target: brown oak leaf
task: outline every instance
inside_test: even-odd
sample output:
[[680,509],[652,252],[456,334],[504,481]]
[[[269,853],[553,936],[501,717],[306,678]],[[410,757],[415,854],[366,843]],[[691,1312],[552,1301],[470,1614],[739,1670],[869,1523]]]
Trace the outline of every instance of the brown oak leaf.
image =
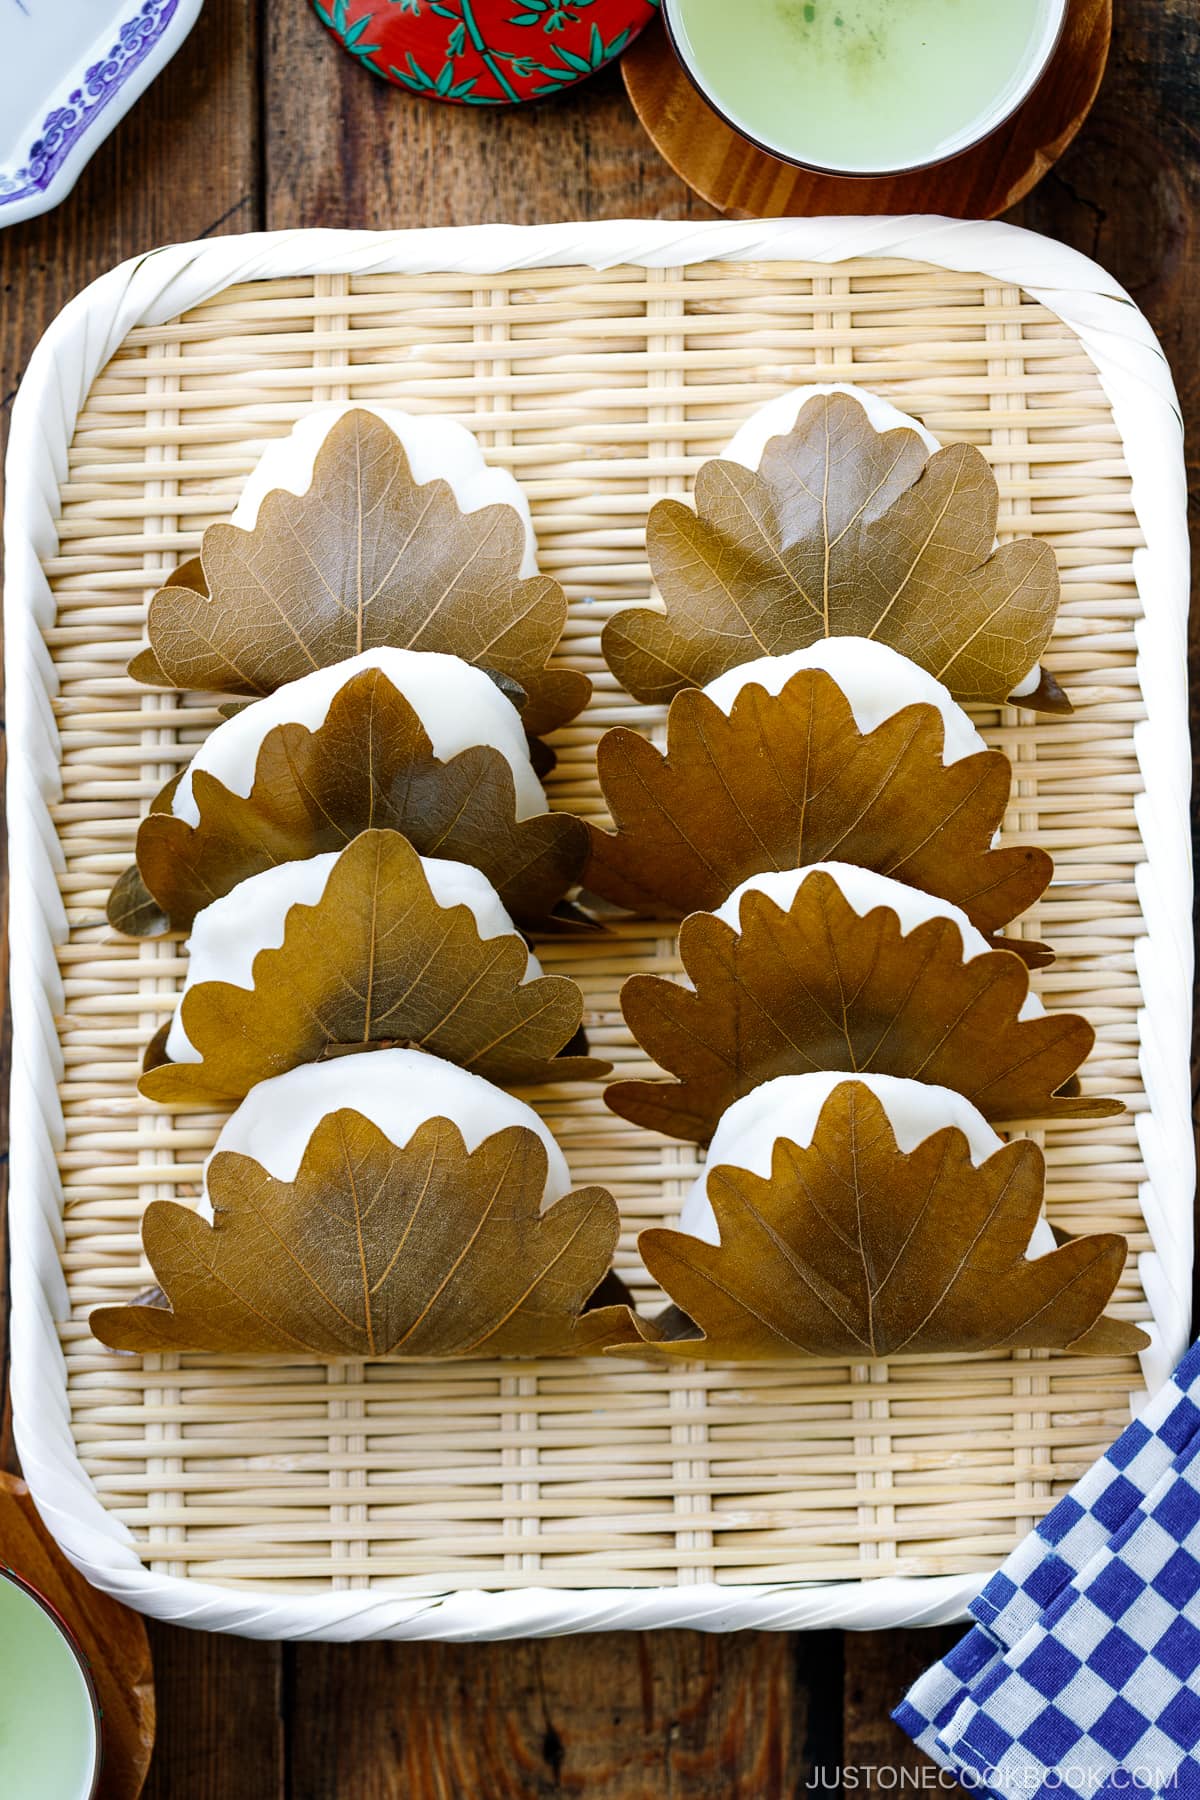
[[140,1091],[159,1102],[228,1107],[259,1082],[328,1056],[395,1043],[426,1051],[505,1086],[594,1078],[608,1072],[609,1064],[585,1057],[559,1055],[580,1030],[584,1000],[576,982],[560,975],[524,980],[528,950],[519,934],[483,938],[467,905],[439,906],[416,851],[396,832],[375,830],[361,834],[338,856],[319,901],[290,908],[283,943],[254,957],[252,989],[214,980],[193,985],[183,996],[180,1019],[200,1062],[162,1063],[141,1076]]
[[670,704],[665,754],[633,730],[618,726],[601,737],[597,753],[599,779],[617,831],[610,833],[593,826],[585,886],[608,901],[643,915],[674,917],[718,907],[741,882],[754,874],[829,860],[851,861],[958,904],[981,931],[991,935],[1025,911],[1046,888],[1054,868],[1048,854],[1034,847],[992,848],[1011,788],[1011,764],[1001,752],[988,751],[943,765],[943,722],[934,706],[910,705],[868,733],[860,733],[842,689],[825,671],[798,672],[775,697],[754,684],[741,689],[729,715],[696,689],[679,694]]
[[[994,549],[999,497],[996,481],[980,451],[961,442],[930,455],[918,435],[907,427],[878,434],[858,400],[836,393],[808,400],[789,434],[770,439],[757,472],[717,458],[702,465],[695,484],[695,508],[668,497],[653,505],[646,528],[650,565],[666,610],[631,608],[618,613],[603,630],[603,652],[618,681],[639,701],[662,702],[757,656],[793,652],[827,636],[876,637],[938,677],[958,700],[1002,703],[1037,663],[1054,627],[1060,593],[1055,558],[1047,544],[1023,538]],[[1071,710],[1056,682],[1044,672],[1038,692],[1017,703],[1052,710]]]
[[264,498],[251,531],[222,522],[208,527],[201,542],[199,582],[193,558],[151,600],[148,622],[149,647],[130,662],[130,674],[147,684],[261,696],[302,675],[382,645],[448,653],[513,679],[527,695],[523,723],[535,735],[563,724],[585,706],[591,685],[582,672],[545,667],[562,633],[568,606],[561,585],[546,576],[520,577],[525,528],[515,508],[498,503],[463,514],[447,481],[414,482],[402,444],[386,423],[367,410],[354,410],[335,422],[317,454],[311,486],[302,496],[277,489]]
[[647,1229],[638,1238],[644,1264],[686,1318],[670,1315],[679,1337],[654,1346],[665,1355],[735,1361],[802,1356],[871,1359],[900,1355],[1048,1347],[1098,1355],[1131,1355],[1150,1341],[1136,1325],[1102,1316],[1126,1262],[1126,1239],[1110,1234],[1079,1237],[1031,1261],[1024,1256],[1044,1199],[1044,1165],[1040,1149],[1024,1138],[1006,1145],[974,1168],[966,1138],[954,1127],[937,1132],[907,1154],[899,1150],[885,1110],[869,1087],[849,1080],[835,1088],[822,1109],[810,1148],[778,1140],[767,1179],[739,1167],[717,1166],[709,1174],[708,1191],[721,1234],[718,1246],[670,1229]]
[[1094,1044],[1094,1031],[1081,1016],[1063,1013],[1018,1020],[1030,983],[1024,962],[1006,950],[991,951],[964,962],[961,934],[951,921],[931,920],[902,935],[898,916],[886,906],[859,917],[830,875],[818,870],[802,882],[788,913],[753,890],[740,903],[741,934],[711,914],[697,913],[682,921],[679,952],[693,989],[659,976],[633,975],[621,988],[622,1011],[637,1042],[675,1081],[624,1080],[607,1087],[605,1101],[619,1116],[669,1136],[706,1143],[725,1108],[755,1087],[777,1076],[820,1070],[893,1074],[962,1092],[990,1121],[1061,1116],[1102,1117],[1122,1110],[1118,1101],[1079,1095],[1073,1078]]
[[478,745],[439,762],[415,711],[379,670],[365,670],[339,690],[322,725],[313,731],[297,723],[275,727],[262,739],[251,793],[238,797],[207,772],[196,771],[192,787],[201,822],[194,827],[168,811],[174,783],[160,795],[137,831],[137,866],[120,878],[110,897],[107,916],[114,928],[136,936],[189,927],[197,911],[252,874],[277,864],[341,848],[367,829],[399,830],[423,854],[469,863],[489,877],[511,915],[521,924],[543,924],[579,876],[587,851],[587,828],[566,813],[548,813],[518,821],[511,768],[498,750]]
[[143,1219],[143,1242],[164,1302],[100,1307],[89,1316],[93,1334],[110,1348],[141,1352],[199,1350],[381,1359],[583,1355],[638,1338],[625,1305],[585,1307],[606,1276],[620,1231],[616,1203],[596,1186],[571,1193],[539,1213],[548,1157],[537,1135],[523,1126],[503,1129],[469,1152],[450,1120],[430,1119],[399,1149],[362,1115],[346,1110],[329,1115],[315,1128],[294,1181],[278,1181],[247,1155],[219,1151],[208,1168],[208,1190],[215,1214],[211,1224],[177,1202],[152,1201]]

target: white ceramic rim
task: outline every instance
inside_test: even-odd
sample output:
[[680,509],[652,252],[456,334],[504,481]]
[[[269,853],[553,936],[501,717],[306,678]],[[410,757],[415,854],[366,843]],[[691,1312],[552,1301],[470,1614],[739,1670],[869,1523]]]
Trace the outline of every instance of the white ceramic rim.
[[1142,689],[1154,702],[1133,736],[1145,790],[1134,803],[1146,855],[1135,879],[1147,931],[1134,948],[1143,997],[1139,1060],[1150,1109],[1134,1121],[1147,1176],[1139,1193],[1152,1247],[1138,1263],[1155,1322],[1141,1369],[1149,1390],[1158,1389],[1186,1346],[1189,1327],[1194,1169],[1189,1060],[1193,955],[1187,690],[1188,547],[1182,425],[1170,371],[1150,326],[1118,283],[1094,262],[1041,236],[1005,224],[912,216],[664,223],[624,221],[532,227],[488,226],[393,233],[308,231],[250,235],[168,247],[119,265],[65,307],[35,350],[13,407],[5,530],[9,770],[11,995],[13,1020],[9,1223],[12,1266],[11,1379],[16,1446],[40,1515],[66,1554],[96,1586],[143,1612],[181,1624],[268,1639],[494,1639],[610,1629],[885,1628],[960,1620],[984,1579],[978,1574],[836,1582],[414,1594],[390,1587],[317,1593],[236,1590],[147,1570],[126,1527],[104,1509],[79,1461],[71,1434],[65,1368],[55,1324],[66,1299],[60,1264],[61,1194],[54,1154],[64,1135],[57,1087],[63,1065],[54,1020],[62,999],[54,948],[67,931],[56,875],[61,853],[48,811],[59,790],[58,741],[51,703],[57,679],[42,636],[56,609],[41,563],[58,553],[56,520],[69,445],[93,378],[135,325],[163,323],[235,283],[320,273],[480,273],[564,265],[676,267],[710,260],[839,262],[856,257],[900,258],[1017,284],[1075,330],[1096,365],[1122,440],[1144,542],[1133,567],[1147,610],[1135,629]]
[[990,108],[923,159],[907,163],[841,163],[816,160],[767,137],[738,117],[718,95],[689,52],[688,38],[678,16],[684,9],[687,0],[661,0],[665,28],[672,48],[684,72],[706,104],[741,137],[764,152],[786,163],[818,174],[850,178],[894,178],[934,168],[974,148],[1012,118],[1043,77],[1059,45],[1066,20],[1069,0],[1049,0],[1035,54],[1021,78],[995,98]]
[[102,1710],[94,1678],[87,1658],[67,1622],[52,1603],[33,1583],[12,1565],[0,1565],[0,1581],[6,1581],[46,1616],[70,1654],[79,1674],[91,1726],[91,1753],[87,1788],[81,1790],[74,1800],[94,1800],[100,1783],[104,1755]]
[[[47,185],[18,199],[7,200],[0,192],[0,229],[54,208],[70,194],[91,157],[181,46],[197,20],[204,0],[178,0],[173,15],[149,52],[129,71],[81,129]],[[77,53],[52,93],[41,96],[34,110],[33,129],[36,137],[38,111],[47,115],[68,104],[67,96],[86,87],[88,70],[105,59],[115,28],[110,20],[85,49]],[[136,0],[129,0],[128,16],[131,21],[137,17]],[[22,155],[27,147],[12,146],[14,154]],[[0,154],[9,155],[8,149],[0,147]]]

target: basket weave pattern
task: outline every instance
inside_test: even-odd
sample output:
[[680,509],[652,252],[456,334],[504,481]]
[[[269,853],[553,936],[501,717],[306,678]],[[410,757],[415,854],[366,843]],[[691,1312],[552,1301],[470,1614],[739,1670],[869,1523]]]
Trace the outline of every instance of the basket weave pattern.
[[[661,724],[617,690],[599,658],[599,629],[615,608],[648,593],[642,528],[653,497],[681,492],[751,408],[798,381],[858,381],[920,416],[940,438],[978,443],[1002,488],[1001,535],[1041,535],[1056,547],[1065,592],[1049,663],[1077,704],[1070,720],[980,709],[976,723],[1016,764],[1008,831],[1055,856],[1056,881],[1018,928],[1057,947],[1058,962],[1033,978],[1048,1004],[1085,1012],[1099,1033],[1084,1085],[1141,1106],[1134,941],[1143,929],[1132,877],[1143,852],[1133,805],[1141,783],[1131,733],[1143,710],[1134,652],[1136,528],[1119,436],[1090,361],[1070,329],[1011,285],[900,262],[840,264],[698,264],[685,270],[556,268],[494,276],[325,276],[244,284],[164,326],[135,329],[93,385],[72,442],[52,584],[64,794],[54,810],[71,933],[62,950],[64,1264],[73,1315],[63,1329],[74,1435],[84,1467],[153,1570],[239,1586],[481,1588],[783,1581],[968,1571],[993,1565],[1122,1426],[1135,1363],[1044,1355],[664,1369],[638,1363],[321,1364],[208,1357],[126,1359],[101,1353],[85,1326],[90,1305],[132,1298],[146,1283],[137,1224],[150,1198],[194,1199],[219,1119],[158,1110],[135,1093],[141,1049],[172,1009],[185,964],[177,941],[125,943],[104,924],[104,897],[130,858],[138,815],[218,717],[204,697],[149,694],[126,677],[151,591],[231,504],[257,453],[312,401],[377,400],[458,416],[526,486],[545,569],[565,583],[573,605],[562,654],[596,681],[590,711],[558,735],[552,802],[600,818],[593,745],[611,723]],[[651,1303],[655,1293],[636,1264],[636,1231],[672,1219],[698,1166],[696,1147],[664,1143],[608,1114],[598,1093],[563,1087],[537,1097],[578,1182],[609,1185],[623,1213],[620,1265]],[[1029,1130],[1047,1150],[1049,1216],[1064,1229],[1125,1231],[1132,1251],[1113,1311],[1143,1320],[1139,1148],[1130,1117]],[[541,943],[543,965],[581,980],[591,1045],[624,1075],[650,1072],[624,1028],[616,995],[629,972],[676,970],[670,929],[630,924],[600,944]]]

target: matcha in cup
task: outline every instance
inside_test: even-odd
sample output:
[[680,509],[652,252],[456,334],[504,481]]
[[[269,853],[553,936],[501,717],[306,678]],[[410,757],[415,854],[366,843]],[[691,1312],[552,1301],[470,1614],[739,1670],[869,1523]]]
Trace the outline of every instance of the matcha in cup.
[[30,1586],[8,1569],[0,1567],[0,1792],[9,1800],[92,1800],[100,1777],[101,1745],[98,1705],[86,1664],[57,1614]]
[[1015,111],[1046,69],[1062,30],[1067,0],[743,0],[663,0],[668,31],[683,67],[703,96],[738,132],[775,156],[826,173],[852,175],[895,174],[938,163],[978,143]]

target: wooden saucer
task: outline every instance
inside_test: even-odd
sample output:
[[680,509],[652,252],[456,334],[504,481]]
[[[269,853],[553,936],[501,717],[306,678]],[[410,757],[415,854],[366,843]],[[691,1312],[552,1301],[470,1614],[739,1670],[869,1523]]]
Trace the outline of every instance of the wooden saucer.
[[1113,0],[1071,0],[1061,42],[1041,82],[1016,114],[979,145],[936,167],[892,178],[844,178],[809,172],[778,160],[742,138],[701,98],[676,58],[660,22],[647,31],[623,57],[622,70],[627,91],[638,118],[661,155],[691,188],[720,211],[755,217],[926,213],[981,218],[996,216],[1014,204],[1048,171],[1079,130],[1096,96],[1108,57]]
[[88,1660],[102,1712],[103,1763],[97,1800],[135,1800],[143,1789],[155,1739],[155,1692],[147,1632],[140,1616],[90,1586],[61,1553],[42,1524],[25,1483],[0,1472],[0,1559],[46,1598],[65,1621]]

